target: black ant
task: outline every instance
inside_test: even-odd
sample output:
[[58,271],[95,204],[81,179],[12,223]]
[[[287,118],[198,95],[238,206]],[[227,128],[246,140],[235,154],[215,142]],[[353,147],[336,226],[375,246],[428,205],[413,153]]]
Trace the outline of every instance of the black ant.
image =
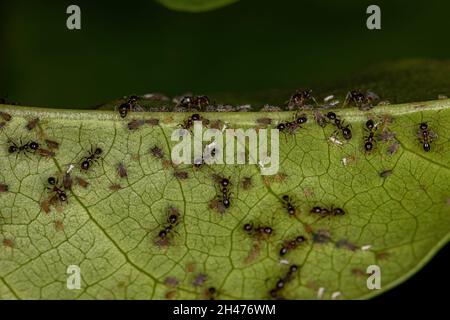
[[48,180],[48,182],[51,187],[49,187],[50,191],[55,193],[55,196],[62,202],[66,202],[67,200],[67,194],[58,186],[58,182],[55,177],[49,177]]
[[224,208],[227,209],[230,207],[231,203],[231,193],[229,189],[230,184],[231,186],[230,178],[219,177],[217,176],[215,177],[218,182],[220,187],[221,195],[217,195],[220,200]]
[[315,206],[317,207],[313,207],[310,212],[322,216],[331,216],[329,215],[337,216],[341,216],[345,214],[345,212],[344,210],[340,208],[336,208],[332,207],[330,209],[326,208],[321,208],[323,207]]
[[140,98],[138,96],[132,95],[127,100],[127,101],[119,106],[118,110],[121,117],[124,118],[127,116],[128,112],[134,110],[132,109],[137,109],[137,102]]
[[344,121],[341,120],[335,113],[330,111],[329,113],[328,111],[327,118],[332,121],[333,121],[333,123],[338,130],[341,130],[343,136],[346,140],[350,140],[352,137],[352,131],[351,133],[350,125],[344,125]]
[[279,295],[279,291],[281,291],[290,280],[291,282],[293,274],[297,272],[298,270],[298,266],[294,264],[290,266],[289,270],[284,277],[280,278],[277,282],[275,286],[269,293],[272,298],[277,299],[282,299]]
[[20,154],[18,153],[25,152],[33,152],[33,153],[39,149],[39,145],[38,143],[33,141],[23,144],[22,143],[21,141],[19,145],[12,141],[10,141],[11,144],[8,149],[8,152],[12,154],[15,153]]
[[283,122],[278,124],[276,128],[281,132],[287,131],[287,132],[291,134],[295,134],[298,129],[303,127],[301,125],[307,122],[307,118],[306,115],[298,115],[296,114],[293,121],[289,121]]
[[303,236],[297,236],[295,239],[291,240],[285,242],[279,252],[280,256],[283,256],[288,253],[289,250],[293,250],[294,249],[300,244],[306,241],[306,238]]
[[201,110],[210,105],[210,101],[208,97],[204,95],[200,95],[202,96],[186,96],[181,99],[179,103],[179,106],[190,110],[192,107],[196,107],[200,109]]
[[273,234],[273,230],[272,228],[268,226],[263,226],[255,227],[254,228],[253,223],[248,223],[244,225],[243,229],[249,234],[251,234],[264,237],[269,236]]
[[372,121],[371,119],[366,122],[366,129],[369,133],[369,135],[365,138],[365,142],[364,147],[365,151],[368,152],[372,150],[374,146],[376,126],[373,120]]
[[158,237],[162,240],[166,239],[168,235],[172,232],[173,228],[178,224],[180,216],[178,210],[175,208],[171,207],[170,209],[169,207],[169,213],[167,219],[167,221],[168,225],[167,225],[158,233]]
[[435,137],[435,135],[430,129],[429,131],[428,124],[426,123],[421,123],[419,127],[418,135],[419,139],[423,145],[423,150],[428,153],[431,149],[431,143]]
[[88,156],[83,158],[83,160],[81,163],[81,169],[84,170],[88,170],[93,163],[93,162],[97,162],[100,157],[100,156],[102,153],[103,152],[101,148],[97,147],[94,151],[91,147],[91,150]]
[[292,216],[296,214],[296,210],[292,203],[292,199],[287,195],[284,195],[282,198],[284,205],[289,216]]
[[344,104],[350,103],[363,110],[367,110],[371,108],[372,108],[372,103],[376,102],[379,98],[375,93],[368,91],[365,94],[357,90],[349,91],[345,99]]
[[306,102],[310,100],[316,101],[312,95],[312,90],[305,90],[301,91],[296,91],[291,97],[288,103],[288,107],[295,107],[300,108],[304,106],[305,102]]

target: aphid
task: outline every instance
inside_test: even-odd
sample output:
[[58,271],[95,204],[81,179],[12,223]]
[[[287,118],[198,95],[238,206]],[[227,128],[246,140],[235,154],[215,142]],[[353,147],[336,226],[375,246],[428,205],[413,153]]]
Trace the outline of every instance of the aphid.
[[159,119],[151,118],[147,119],[144,120],[145,124],[152,126],[155,126],[159,124]]
[[318,110],[314,110],[313,113],[314,119],[319,126],[323,128],[324,127],[327,125],[327,121],[325,116]]
[[0,130],[4,128],[6,126],[6,122],[2,121],[1,123],[0,121]]
[[8,149],[8,152],[12,154],[13,153],[30,152],[34,152],[39,149],[39,145],[38,143],[33,141],[23,144],[18,145],[14,142],[10,141],[11,144]]
[[90,167],[94,162],[98,162],[98,158],[99,160],[102,153],[103,152],[101,148],[97,147],[94,151],[91,147],[91,149],[88,155],[82,159],[81,165],[81,169],[87,171]]
[[59,143],[55,141],[47,139],[45,139],[45,142],[50,149],[59,149]]
[[189,178],[188,172],[182,171],[175,171],[174,174],[175,177],[180,180],[185,180]]
[[305,102],[310,101],[308,100],[312,100],[316,101],[312,95],[311,96],[312,90],[307,89],[309,90],[296,91],[291,97],[288,103],[288,107],[291,107],[289,108],[295,107],[300,108],[304,106]]
[[75,180],[77,184],[83,188],[87,188],[89,185],[89,183],[87,181],[80,177],[76,177]]
[[340,208],[336,208],[332,207],[330,209],[326,208],[321,208],[323,207],[315,206],[317,207],[313,207],[310,212],[322,216],[332,216],[330,215],[337,216],[344,215],[345,213],[345,211],[344,210]]
[[67,194],[58,186],[58,182],[55,177],[49,177],[48,179],[48,183],[51,187],[47,188],[51,190],[51,192],[55,193],[55,194],[61,202],[66,202],[67,200]]
[[210,101],[208,97],[204,95],[199,96],[195,97],[193,103],[201,110],[202,110],[206,107],[210,105]]
[[303,236],[297,236],[295,239],[286,241],[285,242],[280,250],[279,255],[282,256],[283,256],[288,253],[289,250],[293,250],[294,249],[300,244],[306,241],[306,238]]
[[26,130],[27,129],[30,131],[34,129],[36,127],[40,120],[39,118],[34,118],[36,119],[33,119],[29,121],[28,122],[26,126]]
[[73,182],[72,178],[69,172],[66,172],[63,177],[63,185],[65,189],[71,189]]
[[122,163],[122,162],[118,164],[117,169],[118,176],[121,178],[127,178],[128,176],[127,170],[126,169],[124,163]]
[[282,198],[284,205],[289,216],[292,216],[296,214],[296,210],[292,203],[292,202],[291,198],[287,195],[284,195]]
[[0,193],[4,193],[9,191],[9,189],[8,185],[1,183],[0,184]]
[[241,185],[244,190],[249,190],[251,188],[252,184],[252,178],[250,177],[244,177],[241,182]]
[[153,146],[150,150],[151,154],[156,158],[162,159],[164,157],[164,153],[163,150],[155,145],[156,146]]
[[256,121],[257,125],[264,126],[266,126],[272,124],[272,119],[270,118],[258,118]]
[[0,117],[4,119],[7,123],[8,122],[11,120],[12,116],[8,113],[1,111],[0,112]]
[[379,174],[381,178],[386,178],[392,175],[393,174],[393,170],[385,170],[383,171]]
[[114,183],[110,185],[109,188],[111,191],[116,192],[122,189],[122,186],[120,184]]
[[38,154],[44,157],[51,158],[52,158],[56,155],[55,152],[54,152],[50,150],[39,148],[37,151]]
[[136,130],[138,129],[145,124],[145,121],[140,119],[141,120],[135,119],[128,123],[128,129],[132,131],[132,130]]
[[428,153],[431,149],[431,143],[435,137],[435,134],[431,131],[429,130],[428,125],[427,123],[421,123],[419,126],[418,137],[423,146],[423,150]]

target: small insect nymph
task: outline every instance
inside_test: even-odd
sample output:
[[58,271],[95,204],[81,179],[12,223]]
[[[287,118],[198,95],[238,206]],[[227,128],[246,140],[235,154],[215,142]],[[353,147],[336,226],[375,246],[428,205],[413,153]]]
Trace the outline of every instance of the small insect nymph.
[[33,119],[29,121],[28,122],[26,126],[26,130],[27,129],[30,131],[34,129],[36,127],[40,120],[39,118],[34,118],[36,119]]
[[117,172],[120,178],[124,178],[128,177],[128,174],[126,169],[124,163],[120,162],[117,167]]

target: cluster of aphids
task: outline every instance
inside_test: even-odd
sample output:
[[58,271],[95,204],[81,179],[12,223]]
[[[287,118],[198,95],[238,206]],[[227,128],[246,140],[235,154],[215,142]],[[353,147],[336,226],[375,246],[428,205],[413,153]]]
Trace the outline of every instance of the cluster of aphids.
[[344,139],[349,140],[352,138],[352,133],[350,127],[350,125],[345,125],[345,122],[340,118],[336,115],[337,114],[331,111],[327,113],[327,117],[331,123],[335,126],[337,130],[341,132]]
[[281,132],[286,132],[291,134],[295,134],[296,131],[300,128],[302,128],[301,125],[306,123],[307,119],[306,115],[295,115],[293,121],[288,121],[279,123],[276,128]]
[[170,207],[168,211],[168,215],[167,217],[166,224],[163,228],[163,229],[159,231],[158,236],[158,238],[161,244],[164,244],[167,240],[169,236],[173,233],[175,226],[179,223],[180,217],[180,215],[179,210],[173,207]]
[[345,215],[345,211],[344,210],[340,208],[336,208],[332,207],[330,208],[326,208],[318,206],[314,207],[313,207],[310,212],[314,214],[316,214],[323,217],[326,216],[340,216]]
[[274,288],[269,291],[270,296],[274,299],[284,299],[280,295],[280,291],[284,288],[288,282],[292,281],[293,277],[293,276],[298,270],[298,266],[294,264],[289,267],[289,268],[288,272],[281,278],[277,281]]

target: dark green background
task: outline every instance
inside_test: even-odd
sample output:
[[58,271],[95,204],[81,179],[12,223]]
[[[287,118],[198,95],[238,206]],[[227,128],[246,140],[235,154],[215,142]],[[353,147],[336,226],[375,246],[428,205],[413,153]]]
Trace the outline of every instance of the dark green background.
[[[173,95],[187,92],[204,93],[214,97],[215,93],[232,92],[240,94],[278,89],[313,88],[347,79],[366,70],[377,63],[408,58],[450,59],[449,20],[450,2],[440,0],[414,1],[317,1],[284,0],[278,1],[246,0],[215,11],[195,14],[171,11],[150,0],[132,1],[34,1],[10,0],[1,2],[0,95],[23,104],[62,107],[80,107],[94,105],[133,93],[139,94],[157,91]],[[382,31],[369,31],[366,27],[366,7],[374,2],[382,7]],[[66,7],[72,3],[80,5],[82,12],[82,31],[69,31],[66,27]]]

